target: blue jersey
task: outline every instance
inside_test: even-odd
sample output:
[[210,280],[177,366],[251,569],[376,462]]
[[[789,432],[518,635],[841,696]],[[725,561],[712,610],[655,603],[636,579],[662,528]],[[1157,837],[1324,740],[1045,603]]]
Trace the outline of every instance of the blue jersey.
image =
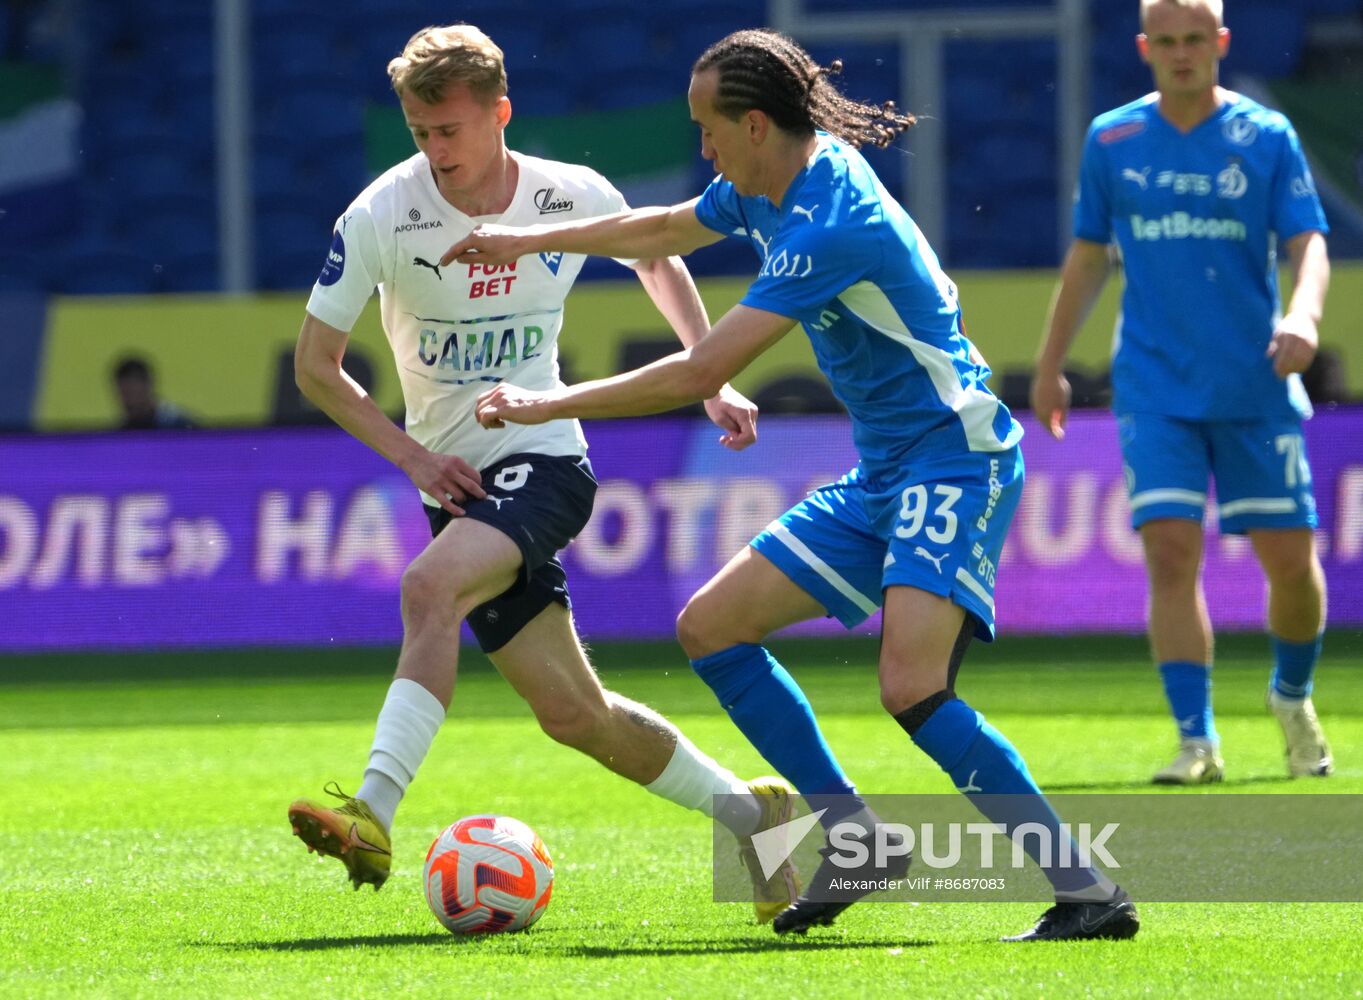
[[743,305],[799,320],[810,340],[819,366],[850,415],[862,467],[873,480],[891,479],[909,463],[941,460],[971,452],[1000,452],[1015,446],[1023,432],[1004,405],[984,385],[991,370],[971,360],[972,347],[965,334],[955,288],[910,216],[882,185],[859,151],[819,132],[816,152],[790,185],[779,208],[763,196],[742,196],[721,175],[712,182],[696,205],[698,220],[719,233],[747,238],[763,260],[758,277],[741,300]]
[[1115,337],[1113,366],[1114,408],[1120,413],[1153,413],[1190,420],[1288,417],[1309,411],[1298,377],[1276,378],[1266,353],[1279,313],[1276,243],[1308,231],[1327,232],[1324,215],[1295,132],[1284,116],[1238,94],[1186,135],[1160,116],[1154,94],[1095,118],[1087,135],[1074,214],[1075,236],[1095,243],[1118,243],[1126,272],[1121,312]]

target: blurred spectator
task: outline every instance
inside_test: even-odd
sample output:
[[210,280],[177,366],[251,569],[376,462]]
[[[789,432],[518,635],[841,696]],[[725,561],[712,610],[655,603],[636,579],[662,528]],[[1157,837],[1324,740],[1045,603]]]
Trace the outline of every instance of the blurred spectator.
[[113,378],[124,417],[120,426],[125,430],[162,429],[186,429],[197,426],[183,411],[173,404],[159,399],[152,370],[147,361],[139,356],[127,356],[118,362],[113,371]]
[[1347,369],[1342,355],[1337,349],[1321,346],[1318,351],[1311,365],[1302,374],[1303,384],[1313,404],[1349,402],[1351,398],[1347,383]]

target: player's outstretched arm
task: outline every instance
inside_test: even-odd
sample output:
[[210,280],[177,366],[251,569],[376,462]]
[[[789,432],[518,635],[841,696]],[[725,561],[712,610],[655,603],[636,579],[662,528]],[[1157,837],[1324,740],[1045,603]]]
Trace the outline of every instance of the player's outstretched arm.
[[723,235],[707,228],[697,219],[694,200],[670,207],[641,208],[585,220],[521,227],[479,226],[463,239],[449,248],[440,259],[442,267],[456,260],[461,263],[494,265],[509,264],[526,255],[549,251],[629,258],[652,258],[683,255],[721,239]]
[[345,430],[402,469],[418,488],[439,501],[444,508],[456,516],[464,513],[457,503],[469,496],[484,497],[478,471],[456,456],[440,455],[429,451],[392,423],[367,394],[341,367],[349,334],[306,313],[295,349],[295,380],[301,392]]
[[503,383],[478,398],[476,417],[484,427],[498,428],[506,423],[537,424],[553,419],[617,417],[657,413],[712,397],[731,378],[793,327],[794,319],[740,305],[731,309],[697,345],[629,373],[546,392],[533,392]]
[[[635,266],[636,275],[659,311],[673,328],[683,346],[690,347],[700,342],[709,330],[708,315],[690,274],[682,260],[676,256],[641,260]],[[726,383],[717,394],[705,400],[704,405],[708,417],[724,432],[719,440],[720,444],[737,452],[756,442],[758,407]]]
[[1272,336],[1267,353],[1273,360],[1275,373],[1281,378],[1304,371],[1312,364],[1318,350],[1319,342],[1317,326],[1323,315],[1324,302],[1330,278],[1330,268],[1325,236],[1314,230],[1299,234],[1286,241],[1290,268],[1293,278],[1293,289],[1288,309],[1279,321]]
[[1033,412],[1044,428],[1056,439],[1062,439],[1071,400],[1071,388],[1063,373],[1064,364],[1071,345],[1100,295],[1109,270],[1108,246],[1076,238],[1062,266],[1060,277],[1047,320],[1046,330],[1038,355],[1030,393]]

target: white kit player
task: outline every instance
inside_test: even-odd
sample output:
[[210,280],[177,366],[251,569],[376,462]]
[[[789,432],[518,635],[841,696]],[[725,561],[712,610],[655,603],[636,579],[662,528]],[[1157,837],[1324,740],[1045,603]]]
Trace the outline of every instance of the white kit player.
[[[654,711],[602,688],[575,633],[560,552],[587,523],[597,486],[578,422],[569,419],[509,433],[483,430],[473,415],[477,393],[503,382],[534,390],[560,386],[556,342],[563,323],[564,301],[586,258],[577,254],[540,254],[499,266],[438,265],[441,252],[483,220],[525,225],[544,219],[581,219],[623,210],[625,200],[604,178],[588,168],[523,156],[505,148],[503,130],[512,115],[501,50],[476,27],[457,25],[424,29],[387,68],[419,152],[372,182],[338,220],[327,260],[310,298],[296,351],[297,380],[303,392],[341,426],[402,469],[420,490],[434,538],[403,574],[401,592],[404,638],[394,679],[381,711],[362,783],[353,798],[329,784],[336,807],[299,799],[288,808],[291,826],[310,849],[343,860],[353,884],[381,886],[390,873],[392,818],[447,712],[456,676],[460,625],[466,618],[481,648],[530,707],[546,733],[670,801],[711,814],[715,795],[725,795],[718,819],[735,832],[752,875],[759,920],[771,920],[800,890],[789,865],[765,879],[749,835],[790,818],[789,788],[776,778],[744,783],[701,752]],[[406,401],[406,430],[395,427],[340,367],[348,336],[375,288]],[[649,295],[686,345],[703,338],[709,323],[689,274],[677,258],[630,261]],[[739,450],[755,440],[756,407],[727,387],[706,404],[728,447]]]

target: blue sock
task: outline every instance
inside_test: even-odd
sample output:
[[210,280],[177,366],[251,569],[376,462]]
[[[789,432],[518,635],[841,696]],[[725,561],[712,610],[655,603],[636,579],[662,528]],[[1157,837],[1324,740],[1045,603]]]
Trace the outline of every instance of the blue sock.
[[1215,743],[1219,740],[1214,725],[1211,701],[1211,669],[1209,665],[1187,661],[1169,661],[1160,664],[1159,668],[1169,705],[1182,738],[1201,738]]
[[1271,635],[1271,640],[1275,665],[1272,677],[1272,688],[1279,696],[1290,699],[1304,699],[1310,695],[1313,685],[1312,679],[1321,648],[1322,638],[1319,634],[1315,639],[1304,643],[1290,642]]
[[[1060,821],[1032,778],[1021,756],[1006,738],[965,702],[953,697],[943,702],[930,716],[910,733],[913,741],[945,771],[982,814],[993,822],[1003,824],[1009,833],[1023,823],[1038,824],[1050,832],[1051,858],[1078,855],[1071,839],[1068,852],[1060,845],[1068,833],[1060,829]],[[1094,869],[1073,864],[1064,867],[1040,862],[1036,836],[1023,837],[1023,845],[1051,882],[1057,894],[1080,893],[1108,880]]]
[[814,810],[829,809],[820,819],[825,828],[858,811],[863,804],[825,741],[804,693],[784,667],[761,645],[740,644],[691,662],[692,668],[710,687],[735,724],[771,766],[792,783]]

